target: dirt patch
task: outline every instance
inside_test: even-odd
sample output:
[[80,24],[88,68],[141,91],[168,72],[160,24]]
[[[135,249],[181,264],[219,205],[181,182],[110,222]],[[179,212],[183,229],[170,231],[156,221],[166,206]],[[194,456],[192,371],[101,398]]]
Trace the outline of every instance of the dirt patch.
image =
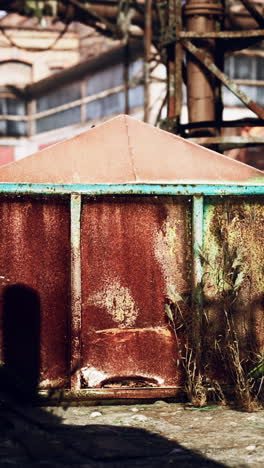
[[1,408],[2,434],[0,449],[1,467],[31,467],[35,466],[56,467],[76,466],[86,468],[119,468],[139,466],[146,468],[207,466],[214,467],[264,467],[264,411],[253,413],[241,412],[216,405],[198,409],[180,404],[158,401],[153,404],[141,404],[121,406],[105,406],[57,408],[32,408],[24,413],[27,419],[23,419],[19,411],[15,413],[5,408]]

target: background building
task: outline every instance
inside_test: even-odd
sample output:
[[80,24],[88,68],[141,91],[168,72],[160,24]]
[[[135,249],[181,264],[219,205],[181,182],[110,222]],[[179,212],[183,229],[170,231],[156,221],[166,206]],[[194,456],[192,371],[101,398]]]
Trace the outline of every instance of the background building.
[[[21,158],[49,145],[79,133],[103,120],[120,113],[128,113],[140,119],[146,118],[152,124],[162,126],[185,137],[228,154],[234,158],[264,170],[263,146],[264,138],[263,126],[254,125],[254,113],[243,105],[241,101],[222,85],[223,119],[228,124],[216,131],[221,144],[209,143],[207,131],[190,131],[190,104],[188,100],[188,87],[182,84],[183,96],[178,128],[170,128],[166,119],[169,81],[162,51],[158,46],[150,46],[146,63],[146,37],[139,33],[139,26],[134,26],[128,37],[115,34],[101,34],[98,29],[79,21],[56,21],[48,16],[38,18],[3,12],[0,21],[0,164],[4,164]],[[264,106],[264,43],[255,40],[243,50],[240,45],[224,51],[224,71],[241,89],[251,99]],[[229,2],[228,23],[225,28],[255,28],[256,24],[240,2]],[[183,61],[183,83],[189,66],[186,57]],[[259,0],[257,4],[259,9],[263,2]],[[238,127],[230,121],[239,121]],[[246,140],[246,147],[241,147]]]

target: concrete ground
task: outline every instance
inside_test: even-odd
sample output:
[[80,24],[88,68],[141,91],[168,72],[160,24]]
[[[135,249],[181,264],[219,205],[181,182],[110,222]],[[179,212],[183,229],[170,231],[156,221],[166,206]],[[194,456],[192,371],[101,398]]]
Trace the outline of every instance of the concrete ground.
[[104,406],[56,408],[24,408],[1,405],[0,410],[1,431],[0,438],[0,468],[76,467],[81,468],[128,468],[139,467],[143,468],[206,467],[264,467],[264,411],[253,413],[239,412],[225,407],[215,406],[198,409],[180,404],[158,401],[153,404],[138,404],[122,406]]

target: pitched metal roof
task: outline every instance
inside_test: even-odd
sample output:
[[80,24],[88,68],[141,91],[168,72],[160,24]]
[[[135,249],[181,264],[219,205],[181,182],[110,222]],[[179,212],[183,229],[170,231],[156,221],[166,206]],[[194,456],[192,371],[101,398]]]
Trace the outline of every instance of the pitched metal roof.
[[120,115],[77,136],[49,147],[39,152],[0,168],[0,182],[72,184],[115,184],[136,183],[153,184],[157,183],[180,184],[192,183],[225,184],[237,184],[264,183],[264,176],[262,172],[254,168],[192,143],[184,139],[137,120],[125,115]]

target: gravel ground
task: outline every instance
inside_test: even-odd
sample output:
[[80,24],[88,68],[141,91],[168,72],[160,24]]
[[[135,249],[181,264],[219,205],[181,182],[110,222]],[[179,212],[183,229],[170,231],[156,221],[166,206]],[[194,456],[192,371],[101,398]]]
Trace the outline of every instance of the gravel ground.
[[140,467],[144,468],[183,467],[264,467],[264,411],[253,413],[240,412],[225,407],[213,406],[201,410],[178,404],[158,401],[153,404],[140,404],[121,406],[104,406],[56,408],[35,408],[7,407],[3,405],[0,409],[1,424],[0,455],[0,468],[15,467],[27,468],[40,467],[121,468]]

